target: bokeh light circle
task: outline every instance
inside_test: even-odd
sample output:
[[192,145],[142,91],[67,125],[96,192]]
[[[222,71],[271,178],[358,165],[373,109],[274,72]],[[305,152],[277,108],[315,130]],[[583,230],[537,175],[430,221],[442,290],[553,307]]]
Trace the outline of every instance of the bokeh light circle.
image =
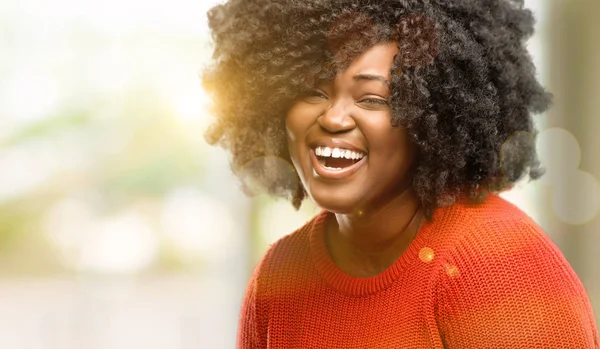
[[237,173],[242,183],[242,188],[246,194],[253,196],[256,195],[266,193],[276,196],[283,197],[287,195],[290,190],[295,190],[299,184],[299,180],[296,172],[292,164],[283,158],[276,156],[263,156],[250,161],[243,166]]
[[579,167],[581,156],[581,151],[577,139],[567,130],[560,128],[552,128],[543,131],[539,134],[537,144],[537,150],[540,161],[546,172],[542,179],[544,182],[554,184],[562,180],[560,175],[567,170],[575,170]]
[[578,170],[573,170],[564,174],[564,179],[553,185],[553,191],[552,206],[558,218],[567,223],[575,225],[585,224],[594,219],[600,209],[600,186],[597,180],[589,173]]

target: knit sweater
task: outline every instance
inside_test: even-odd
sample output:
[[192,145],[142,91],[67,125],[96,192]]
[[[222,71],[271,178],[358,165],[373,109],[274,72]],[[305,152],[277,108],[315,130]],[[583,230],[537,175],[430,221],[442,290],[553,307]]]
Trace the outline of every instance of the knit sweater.
[[301,228],[273,244],[254,271],[246,291],[241,311],[238,336],[238,348],[371,348],[599,348],[598,334],[592,309],[585,289],[560,251],[535,223],[519,209],[495,194],[482,203],[473,206],[463,202],[436,210],[432,220],[424,223],[409,246],[396,262],[379,275],[368,278],[351,277],[338,268],[328,253],[324,233],[324,222],[331,214],[324,211]]

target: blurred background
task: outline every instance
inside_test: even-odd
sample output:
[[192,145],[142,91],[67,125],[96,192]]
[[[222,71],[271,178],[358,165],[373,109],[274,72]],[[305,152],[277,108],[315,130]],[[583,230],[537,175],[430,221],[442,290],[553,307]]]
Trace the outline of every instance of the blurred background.
[[[245,198],[229,170],[226,152],[206,145],[202,134],[211,119],[206,110],[209,101],[200,87],[199,74],[210,58],[211,48],[205,13],[217,0],[175,0],[159,3],[137,0],[74,1],[9,0],[0,2],[0,349],[119,349],[142,347],[148,349],[234,348],[238,311],[249,274],[270,243],[297,228],[318,211],[308,202],[299,213],[288,203],[263,197]],[[597,319],[600,312],[600,136],[600,42],[597,35],[600,31],[600,0],[531,0],[525,1],[538,17],[538,34],[528,43],[543,83],[556,95],[552,111],[535,119],[540,130],[538,147],[548,175],[536,183],[522,183],[504,196],[521,207],[540,224],[566,255],[591,296]]]

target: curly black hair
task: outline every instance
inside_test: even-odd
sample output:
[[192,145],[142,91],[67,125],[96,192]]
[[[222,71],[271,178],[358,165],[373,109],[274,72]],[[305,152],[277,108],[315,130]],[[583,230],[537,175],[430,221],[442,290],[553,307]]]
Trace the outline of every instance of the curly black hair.
[[[524,8],[523,0],[232,0],[211,9],[208,15],[214,46],[213,64],[203,73],[203,86],[212,98],[216,120],[206,134],[206,140],[230,150],[232,170],[240,176],[245,166],[255,160],[271,156],[290,161],[286,145],[285,116],[288,109],[297,98],[314,87],[315,82],[330,79],[356,56],[378,42],[395,41],[399,48],[392,70],[392,125],[406,128],[418,151],[417,162],[412,173],[412,185],[429,217],[436,208],[450,204],[462,196],[481,199],[488,193],[505,190],[524,177],[537,180],[543,173],[535,149],[536,132],[531,115],[547,110],[551,97],[537,81],[532,60],[525,46],[526,40],[533,34],[534,20],[532,12]],[[281,166],[272,166],[277,161],[265,161],[263,166],[254,166],[253,177],[272,195],[289,198],[297,209],[306,195],[298,179],[281,173]]]

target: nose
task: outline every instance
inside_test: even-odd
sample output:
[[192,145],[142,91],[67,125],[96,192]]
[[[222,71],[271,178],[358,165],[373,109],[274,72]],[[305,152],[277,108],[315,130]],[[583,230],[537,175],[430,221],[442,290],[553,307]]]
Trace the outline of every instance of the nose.
[[341,103],[336,103],[324,111],[322,115],[321,114],[317,120],[318,124],[324,129],[331,133],[340,133],[348,131],[353,129],[356,127],[356,123],[350,112],[351,108],[349,105]]

